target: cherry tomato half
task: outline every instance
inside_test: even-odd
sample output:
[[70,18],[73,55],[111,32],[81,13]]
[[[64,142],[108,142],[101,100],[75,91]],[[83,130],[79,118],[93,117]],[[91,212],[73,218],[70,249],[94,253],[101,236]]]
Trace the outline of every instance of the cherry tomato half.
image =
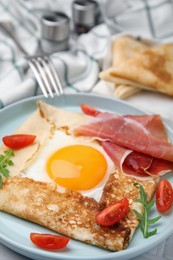
[[92,107],[85,104],[81,104],[81,106],[80,106],[82,111],[86,114],[92,116],[96,116],[101,113],[101,112]]
[[23,148],[33,143],[36,137],[35,135],[23,134],[13,134],[15,135],[5,136],[2,138],[4,144],[8,147],[12,149],[18,149]]
[[129,209],[129,202],[127,198],[123,198],[122,200],[116,202],[116,203],[109,206],[102,210],[96,217],[96,219],[97,223],[103,226],[110,226],[120,221],[127,213]]
[[173,191],[172,186],[168,180],[164,179],[159,182],[156,192],[156,206],[159,212],[164,212],[168,211],[171,207],[173,202]]
[[66,246],[70,239],[68,237],[56,235],[49,234],[31,233],[30,236],[31,241],[36,245],[41,248],[43,249],[50,250],[62,249],[63,248]]

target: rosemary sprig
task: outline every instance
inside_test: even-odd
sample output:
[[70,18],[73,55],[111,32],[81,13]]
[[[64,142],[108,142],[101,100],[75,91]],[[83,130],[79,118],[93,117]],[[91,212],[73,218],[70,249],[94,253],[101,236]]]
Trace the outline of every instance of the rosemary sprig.
[[156,223],[161,217],[162,216],[158,216],[153,219],[149,219],[149,213],[155,202],[155,201],[153,198],[148,204],[147,199],[147,195],[143,187],[143,186],[138,183],[134,183],[134,186],[139,186],[140,198],[137,198],[136,201],[144,205],[144,210],[143,215],[139,213],[139,212],[134,209],[133,210],[136,215],[139,219],[140,220],[139,225],[141,231],[145,239],[146,238],[151,237],[157,233],[157,229],[155,229],[149,232],[149,225],[152,224]]
[[14,157],[14,151],[9,149],[10,150],[5,150],[3,155],[2,153],[0,156],[0,188],[1,188],[3,184],[2,180],[2,176],[6,178],[10,177],[9,176],[9,171],[7,167],[8,166],[9,166],[13,165],[13,161],[10,159],[13,155]]

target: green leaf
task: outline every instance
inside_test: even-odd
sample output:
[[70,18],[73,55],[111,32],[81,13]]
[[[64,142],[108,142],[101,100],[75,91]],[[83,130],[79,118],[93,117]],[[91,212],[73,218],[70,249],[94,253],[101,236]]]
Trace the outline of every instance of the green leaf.
[[156,229],[152,231],[147,233],[147,238],[152,236],[156,234],[157,233],[157,229]]
[[7,178],[9,177],[9,170],[5,168],[2,168],[1,171],[4,177]]
[[146,203],[140,198],[138,198],[137,197],[136,202],[140,202],[142,204]]
[[139,212],[134,209],[133,210],[134,212],[140,220],[143,220],[144,219],[144,215],[143,217]]
[[2,188],[2,177],[0,175],[0,188]]
[[9,166],[13,166],[14,164],[12,160],[9,160],[8,163]]
[[154,205],[155,201],[153,198],[146,206],[148,210],[149,212]]
[[153,219],[148,220],[149,225],[150,224],[153,224],[157,222],[159,219],[160,221],[161,216],[158,216]]
[[2,176],[6,178],[10,177],[9,176],[9,171],[8,166],[10,166],[14,165],[13,160],[12,162],[11,157],[15,156],[14,155],[14,151],[9,149],[7,150],[5,150],[3,155],[2,153],[0,156],[0,186],[1,188],[3,183],[2,180]]
[[140,223],[139,221],[139,227],[143,235],[144,235],[144,228],[141,221]]
[[147,194],[146,194],[142,185],[140,185],[140,192],[141,200],[142,200],[144,205],[146,205],[147,199]]
[[152,200],[148,203],[147,200],[147,195],[142,185],[138,184],[139,183],[134,183],[134,186],[139,187],[139,190],[140,198],[137,198],[136,201],[142,204],[144,208],[143,213],[143,215],[141,214],[137,211],[133,209],[133,210],[136,215],[140,220],[139,226],[142,233],[145,239],[156,234],[157,233],[157,229],[152,230],[154,231],[149,231],[149,225],[156,223],[161,217],[161,216],[156,217],[153,219],[149,219],[149,213],[155,202],[154,199]]

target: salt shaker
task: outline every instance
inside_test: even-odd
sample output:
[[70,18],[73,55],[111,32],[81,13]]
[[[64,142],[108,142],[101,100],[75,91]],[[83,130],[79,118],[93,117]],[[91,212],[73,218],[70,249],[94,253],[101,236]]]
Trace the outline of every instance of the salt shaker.
[[69,46],[70,25],[69,17],[65,14],[61,12],[49,12],[51,13],[44,14],[41,19],[41,37],[42,35],[41,42],[41,47],[43,52],[49,54],[54,52],[63,51],[67,50]]
[[92,0],[84,0],[86,1],[78,0],[74,0],[72,4],[72,10],[73,24],[75,33],[79,35],[79,34],[86,33],[94,26],[96,25],[97,21],[97,15],[98,5],[96,1]]

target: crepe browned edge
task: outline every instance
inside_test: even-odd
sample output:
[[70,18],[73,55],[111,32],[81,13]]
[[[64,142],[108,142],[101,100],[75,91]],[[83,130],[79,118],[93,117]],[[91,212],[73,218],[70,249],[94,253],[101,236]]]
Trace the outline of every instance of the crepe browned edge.
[[[94,199],[85,197],[78,193],[70,191],[64,194],[57,192],[56,185],[52,185],[25,178],[11,177],[3,183],[3,187],[0,191],[0,210],[4,211],[19,217],[39,224],[57,232],[92,245],[115,251],[123,250],[127,247],[139,222],[138,218],[133,213],[132,208],[136,208],[141,214],[143,209],[141,205],[134,200],[139,196],[139,190],[132,185],[136,180],[121,174],[118,169],[116,173],[110,176],[104,188],[103,194],[100,202],[98,204]],[[130,204],[130,210],[127,216],[117,224],[110,227],[102,227],[96,223],[95,216],[105,207],[126,196],[129,200]],[[65,117],[68,118],[72,114],[65,111],[60,110],[41,101],[39,103],[40,116],[52,125],[53,123],[58,128],[65,127]],[[156,181],[146,181],[141,183],[146,191],[150,200],[154,192],[156,185]],[[73,114],[73,118],[70,123],[68,120],[68,125],[72,125],[78,121],[83,121],[83,117],[82,114]],[[55,120],[58,114],[63,116],[61,120],[58,115],[58,121]]]

